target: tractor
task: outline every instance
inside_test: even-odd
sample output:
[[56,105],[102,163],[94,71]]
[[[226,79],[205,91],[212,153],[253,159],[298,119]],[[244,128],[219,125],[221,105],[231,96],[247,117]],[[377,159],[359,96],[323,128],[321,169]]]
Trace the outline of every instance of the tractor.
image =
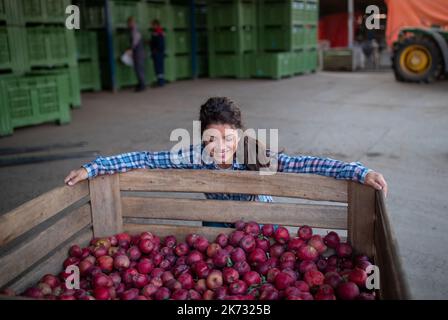
[[436,27],[429,28],[417,27],[409,27],[400,29],[398,40],[394,43],[393,47],[392,64],[396,80],[404,82],[429,83],[448,75],[448,30],[443,30]]

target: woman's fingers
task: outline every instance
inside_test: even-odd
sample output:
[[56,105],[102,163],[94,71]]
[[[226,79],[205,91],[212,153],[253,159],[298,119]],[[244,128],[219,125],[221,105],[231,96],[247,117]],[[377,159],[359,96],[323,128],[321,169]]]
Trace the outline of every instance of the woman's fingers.
[[64,180],[65,183],[71,186],[75,185],[77,183],[86,179],[87,179],[88,175],[86,170],[83,168],[77,170],[70,172],[70,173]]
[[64,183],[66,183],[66,184],[72,179],[76,176],[76,172],[75,171],[71,171],[68,176],[64,179]]

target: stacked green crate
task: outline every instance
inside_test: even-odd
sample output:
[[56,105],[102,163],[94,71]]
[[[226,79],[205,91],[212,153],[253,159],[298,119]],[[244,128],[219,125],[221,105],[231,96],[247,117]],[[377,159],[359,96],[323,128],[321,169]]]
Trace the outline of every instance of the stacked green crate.
[[78,30],[76,33],[76,53],[78,64],[80,87],[81,90],[88,90],[99,91],[101,88],[101,83],[98,51],[97,34],[95,31],[90,31]]
[[70,115],[69,82],[66,74],[62,74],[40,75],[36,74],[32,75],[17,75],[13,74],[0,76],[0,136],[13,134],[14,128],[44,123],[52,121],[56,121],[60,124],[70,123]]
[[167,49],[172,52],[174,52],[174,67],[176,79],[187,79],[192,77],[191,54],[191,42],[190,19],[190,8],[188,4],[178,3],[180,4],[173,4],[170,6],[172,17],[172,29],[171,38],[168,34],[168,44]]
[[257,51],[257,2],[248,0],[232,0],[228,1],[218,0],[209,0],[207,4],[208,17],[209,75],[212,77],[230,77],[245,78],[250,76],[250,69],[247,62],[251,60],[252,54]]
[[255,60],[256,69],[252,71],[254,77],[264,77],[279,78],[314,70],[316,69],[313,58],[315,57],[317,62],[317,35],[318,3],[314,0],[264,0],[260,3],[259,12],[260,29],[259,36],[260,53],[256,55]]
[[317,46],[317,42],[318,34],[317,36],[318,24],[318,0],[307,0],[305,6],[305,28],[306,26],[304,49],[304,72],[314,72],[317,68],[318,55]]
[[205,77],[209,75],[208,66],[208,43],[207,20],[207,7],[205,3],[200,4],[196,4],[195,18],[195,22],[197,39],[197,53],[196,57],[197,67],[197,75],[200,77]]
[[71,4],[71,0],[16,0],[14,4],[21,30],[21,39],[14,40],[18,43],[22,42],[21,50],[24,57],[20,57],[22,69],[38,74],[62,73],[66,73],[69,84],[69,88],[70,104],[74,107],[80,107],[81,103],[78,68],[75,53],[75,31],[67,29],[65,26],[66,15],[65,11],[67,6]]

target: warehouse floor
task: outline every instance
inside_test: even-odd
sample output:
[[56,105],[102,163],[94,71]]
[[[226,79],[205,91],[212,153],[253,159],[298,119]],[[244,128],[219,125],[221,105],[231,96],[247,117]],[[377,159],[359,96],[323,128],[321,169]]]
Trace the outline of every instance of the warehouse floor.
[[[242,106],[247,128],[279,128],[280,144],[290,154],[304,154],[326,156],[348,161],[358,160],[385,175],[390,185],[388,204],[413,296],[417,298],[448,298],[448,262],[446,246],[448,239],[448,207],[446,183],[448,179],[448,94],[447,81],[429,85],[414,85],[397,83],[390,72],[356,73],[321,73],[277,81],[263,80],[202,80],[177,82],[160,89],[149,89],[140,95],[128,90],[117,93],[87,93],[83,95],[83,108],[72,111],[72,124],[64,126],[50,124],[16,130],[13,136],[0,139],[0,148],[4,155],[6,148],[46,146],[60,144],[57,148],[26,154],[2,156],[3,162],[17,156],[66,156],[74,158],[31,164],[0,167],[0,214],[8,211],[33,197],[62,184],[65,173],[100,154],[107,155],[134,150],[157,150],[170,148],[169,133],[176,128],[192,129],[192,121],[198,117],[199,106],[208,96],[225,95],[233,98]],[[88,153],[80,156],[79,151]]]

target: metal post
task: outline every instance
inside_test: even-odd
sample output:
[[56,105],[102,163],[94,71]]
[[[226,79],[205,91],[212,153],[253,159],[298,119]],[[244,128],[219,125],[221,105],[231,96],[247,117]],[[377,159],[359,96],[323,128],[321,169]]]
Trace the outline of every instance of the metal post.
[[195,0],[190,0],[190,23],[191,45],[191,57],[192,75],[193,79],[198,77],[197,62],[197,39],[196,24],[195,13],[196,11]]
[[353,48],[354,34],[353,26],[354,22],[354,0],[348,0],[348,46],[349,48]]
[[117,89],[116,76],[116,67],[114,54],[113,35],[110,6],[109,0],[104,0],[104,4],[105,22],[106,36],[107,42],[109,67],[110,73],[110,78],[111,88],[114,93]]

